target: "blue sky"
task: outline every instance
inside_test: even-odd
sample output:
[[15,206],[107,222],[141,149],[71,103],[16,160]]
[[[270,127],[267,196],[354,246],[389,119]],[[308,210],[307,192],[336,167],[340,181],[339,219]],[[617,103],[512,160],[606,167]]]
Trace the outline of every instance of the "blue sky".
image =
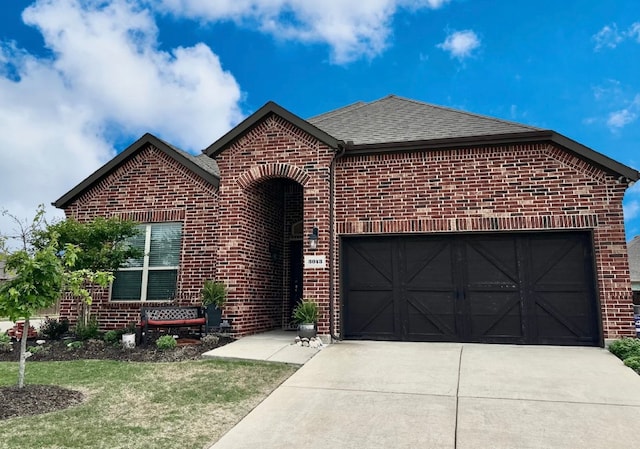
[[[554,130],[638,170],[640,166],[640,3],[635,0],[492,1],[485,0],[186,0],[14,0],[1,2],[0,24],[0,207],[22,217],[31,216],[37,203],[51,203],[147,131],[187,150],[196,153],[271,99],[304,119],[359,100],[369,101],[393,94]],[[636,184],[625,196],[625,217],[628,238],[640,233],[640,185]],[[0,219],[0,232],[9,233],[7,222]]]

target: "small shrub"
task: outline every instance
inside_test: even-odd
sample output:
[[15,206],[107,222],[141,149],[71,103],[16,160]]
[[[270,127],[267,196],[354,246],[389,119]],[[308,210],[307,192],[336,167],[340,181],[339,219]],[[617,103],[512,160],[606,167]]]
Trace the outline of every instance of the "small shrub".
[[84,346],[84,342],[82,341],[73,341],[67,344],[67,350],[70,351],[71,351],[82,348]]
[[63,335],[69,331],[69,324],[68,320],[64,319],[58,320],[47,317],[43,322],[40,327],[39,332],[40,336],[46,339],[53,340],[59,340]]
[[86,325],[81,322],[77,322],[75,332],[76,338],[83,341],[91,339],[95,339],[99,338],[99,334],[98,325],[97,321],[95,317],[91,317],[89,321]]
[[319,309],[318,304],[311,300],[303,300],[297,304],[293,312],[292,317],[294,321],[298,324],[304,324],[317,323],[319,314]]
[[6,333],[2,333],[1,335],[0,333],[0,352],[11,352],[13,349],[13,347],[11,339]]
[[41,345],[37,345],[39,346],[29,346],[27,347],[27,351],[29,352],[33,355],[35,355],[39,353],[44,354],[49,352],[50,350],[51,349],[47,346]]
[[608,348],[610,352],[622,360],[624,360],[630,357],[640,357],[640,339],[634,338],[622,338],[624,339],[617,340],[611,343]]
[[104,334],[103,338],[104,342],[110,345],[115,346],[119,345],[121,336],[121,332],[119,332],[115,330],[109,330]]
[[101,339],[90,339],[83,343],[85,343],[85,347],[89,350],[100,351],[104,350],[106,343]]
[[176,348],[177,344],[176,340],[170,335],[166,335],[159,337],[156,341],[156,345],[158,349],[162,350],[166,350]]
[[640,356],[634,356],[627,358],[624,360],[624,364],[628,367],[632,369],[637,373],[640,374]]
[[207,347],[215,347],[219,342],[219,337],[215,335],[211,334],[204,335],[201,339],[202,344],[206,346]]
[[221,309],[226,302],[227,298],[227,292],[225,284],[222,282],[210,280],[206,280],[203,285],[201,292],[202,300],[202,305],[206,307],[206,306],[213,305]]

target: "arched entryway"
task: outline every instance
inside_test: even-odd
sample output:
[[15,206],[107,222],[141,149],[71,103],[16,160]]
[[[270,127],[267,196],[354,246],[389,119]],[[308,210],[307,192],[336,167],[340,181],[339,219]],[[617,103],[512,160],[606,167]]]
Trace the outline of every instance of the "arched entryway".
[[302,227],[304,206],[303,201],[303,186],[294,180],[282,177],[264,179],[254,182],[245,189],[247,207],[244,213],[247,239],[246,243],[247,265],[245,274],[248,297],[248,303],[244,305],[245,313],[244,318],[253,321],[249,324],[255,329],[265,329],[290,328],[292,309],[303,293],[303,254]]

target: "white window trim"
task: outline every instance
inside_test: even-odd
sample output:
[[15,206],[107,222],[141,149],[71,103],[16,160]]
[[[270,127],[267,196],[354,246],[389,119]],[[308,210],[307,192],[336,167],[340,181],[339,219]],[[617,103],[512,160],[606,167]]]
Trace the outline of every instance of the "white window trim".
[[[117,303],[153,302],[170,302],[172,299],[160,300],[147,300],[148,278],[149,271],[162,271],[179,270],[179,266],[170,266],[150,267],[149,265],[151,246],[151,226],[158,223],[148,223],[140,225],[145,227],[145,243],[143,259],[143,265],[140,267],[121,267],[116,271],[142,271],[141,287],[140,298],[135,300],[110,299],[110,302]],[[109,293],[111,298],[112,295],[111,284]]]

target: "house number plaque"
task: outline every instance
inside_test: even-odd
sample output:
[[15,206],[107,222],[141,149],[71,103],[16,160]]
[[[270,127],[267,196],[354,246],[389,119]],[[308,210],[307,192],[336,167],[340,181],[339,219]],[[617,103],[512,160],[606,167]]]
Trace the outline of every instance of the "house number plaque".
[[304,268],[307,269],[322,268],[326,268],[326,257],[323,255],[315,256],[317,255],[305,255],[304,258]]

